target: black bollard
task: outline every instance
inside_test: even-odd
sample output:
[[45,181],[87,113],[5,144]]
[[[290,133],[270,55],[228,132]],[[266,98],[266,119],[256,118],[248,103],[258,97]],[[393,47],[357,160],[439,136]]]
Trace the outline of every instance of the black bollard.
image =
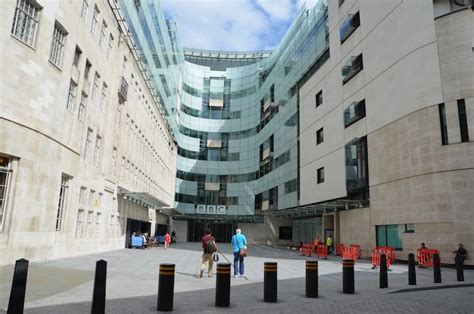
[[440,283],[442,282],[441,277],[441,264],[440,260],[439,255],[438,253],[434,253],[433,256],[433,263],[434,279],[434,283]]
[[23,313],[24,307],[26,286],[29,261],[25,259],[20,259],[16,261],[14,271],[11,290],[8,307],[7,313],[12,314]]
[[355,287],[354,280],[354,260],[350,259],[345,259],[342,264],[343,270],[343,293],[346,294],[354,294],[354,285]]
[[264,302],[277,302],[277,263],[275,262],[265,262],[264,265]]
[[380,259],[380,288],[386,288],[388,287],[388,283],[387,266],[386,256],[385,254],[381,254]]
[[216,287],[215,302],[215,306],[220,307],[229,307],[230,303],[230,292],[231,282],[230,278],[231,270],[231,263],[217,263],[216,280]]
[[173,311],[174,286],[175,272],[175,264],[160,264],[159,273],[159,284],[158,288],[157,309],[159,311]]
[[460,257],[456,257],[455,260],[456,265],[457,279],[458,282],[464,282],[464,275],[462,262]]
[[318,261],[306,261],[306,297],[311,298],[317,298],[318,296]]
[[106,260],[100,260],[96,262],[95,278],[94,280],[93,295],[91,311],[91,314],[97,314],[105,312],[106,288],[107,264]]
[[415,257],[413,253],[410,253],[408,256],[408,277],[409,285],[416,285],[416,278]]

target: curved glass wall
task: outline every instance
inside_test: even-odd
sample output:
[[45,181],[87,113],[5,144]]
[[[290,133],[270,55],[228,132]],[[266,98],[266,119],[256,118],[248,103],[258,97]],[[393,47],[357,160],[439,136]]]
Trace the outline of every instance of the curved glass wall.
[[[121,4],[134,40],[146,65],[146,71],[152,73],[153,83],[160,95],[178,144],[177,175],[175,205],[177,209],[189,215],[207,213],[232,216],[259,215],[263,210],[290,208],[298,205],[297,189],[298,175],[298,107],[297,90],[299,82],[305,79],[329,58],[329,50],[326,1],[320,1],[311,9],[302,8],[276,50],[272,52],[226,52],[180,49],[175,29],[164,18],[158,1],[141,1],[138,6],[129,1],[122,0]],[[161,30],[162,36],[154,34]],[[176,60],[175,64],[165,58]],[[150,34],[150,30],[159,30]]]

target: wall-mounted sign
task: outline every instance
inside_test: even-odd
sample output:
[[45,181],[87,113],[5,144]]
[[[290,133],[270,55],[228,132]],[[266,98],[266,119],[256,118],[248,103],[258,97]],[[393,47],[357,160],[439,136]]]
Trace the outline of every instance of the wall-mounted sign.
[[226,213],[226,206],[220,205],[197,205],[196,208],[196,214],[200,214],[219,215],[225,215]]

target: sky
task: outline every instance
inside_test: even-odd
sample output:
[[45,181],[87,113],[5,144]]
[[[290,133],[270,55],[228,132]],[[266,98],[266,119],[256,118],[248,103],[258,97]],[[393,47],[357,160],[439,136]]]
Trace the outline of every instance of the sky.
[[[182,47],[210,50],[245,51],[271,50],[275,48],[278,44],[303,4],[305,0],[160,0],[165,13],[166,18],[176,21]],[[306,0],[307,8],[312,7],[317,0]]]

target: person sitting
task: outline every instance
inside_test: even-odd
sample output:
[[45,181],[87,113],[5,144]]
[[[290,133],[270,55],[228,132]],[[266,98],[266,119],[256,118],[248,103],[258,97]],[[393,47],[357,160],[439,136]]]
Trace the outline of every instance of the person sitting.
[[462,243],[459,243],[458,246],[457,250],[453,251],[453,254],[457,254],[455,256],[455,264],[458,265],[462,266],[466,257],[467,257],[467,252]]

